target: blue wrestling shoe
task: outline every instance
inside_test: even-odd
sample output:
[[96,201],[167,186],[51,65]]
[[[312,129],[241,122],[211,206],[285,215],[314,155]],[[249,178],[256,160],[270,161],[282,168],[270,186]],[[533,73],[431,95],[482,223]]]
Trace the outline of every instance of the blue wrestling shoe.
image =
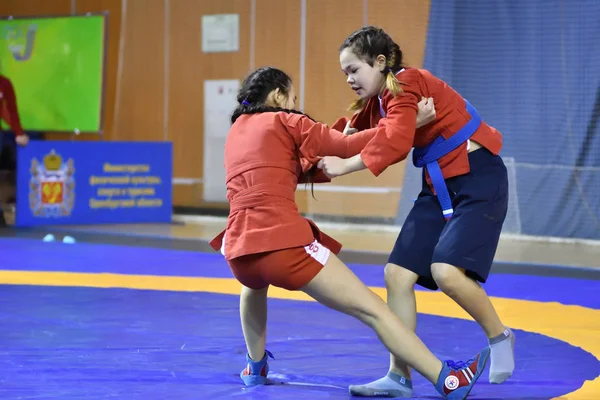
[[485,368],[487,362],[491,351],[488,346],[474,357],[466,362],[456,362],[449,360],[445,361],[437,383],[435,386],[439,393],[443,395],[445,399],[452,400],[462,400],[466,399],[473,386],[480,376]]
[[248,363],[246,368],[240,373],[240,376],[246,386],[266,385],[267,377],[269,370],[268,362],[268,357],[274,359],[273,355],[269,351],[265,351],[264,357],[259,361],[253,361],[247,353],[246,358]]

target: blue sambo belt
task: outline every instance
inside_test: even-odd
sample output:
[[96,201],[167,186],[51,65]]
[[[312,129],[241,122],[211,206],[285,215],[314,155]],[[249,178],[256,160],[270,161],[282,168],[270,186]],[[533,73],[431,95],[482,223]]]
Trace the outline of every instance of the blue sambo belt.
[[481,119],[477,111],[466,99],[466,109],[472,118],[462,128],[449,138],[447,139],[440,136],[429,145],[425,147],[414,148],[413,155],[413,162],[414,166],[420,168],[425,167],[430,177],[437,196],[441,206],[444,218],[448,220],[452,217],[453,213],[452,203],[450,197],[438,160],[463,144],[472,136],[481,124]]
[[[420,168],[425,167],[430,177],[437,196],[441,206],[444,218],[448,220],[452,217],[453,213],[452,203],[450,197],[438,160],[463,144],[472,136],[481,124],[481,119],[476,109],[465,99],[466,109],[471,118],[461,129],[448,139],[439,136],[432,143],[425,147],[415,147],[413,151],[413,162],[414,166]],[[380,97],[380,111],[381,117],[385,117],[386,115]]]

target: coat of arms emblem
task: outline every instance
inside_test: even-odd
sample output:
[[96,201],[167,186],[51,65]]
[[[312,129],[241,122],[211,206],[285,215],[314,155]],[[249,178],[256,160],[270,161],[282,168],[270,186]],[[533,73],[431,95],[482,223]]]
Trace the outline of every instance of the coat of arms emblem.
[[31,174],[29,196],[29,204],[33,215],[44,218],[69,216],[73,210],[75,195],[74,162],[71,158],[65,163],[59,154],[53,150],[43,158],[42,164],[35,158],[32,159],[30,171]]

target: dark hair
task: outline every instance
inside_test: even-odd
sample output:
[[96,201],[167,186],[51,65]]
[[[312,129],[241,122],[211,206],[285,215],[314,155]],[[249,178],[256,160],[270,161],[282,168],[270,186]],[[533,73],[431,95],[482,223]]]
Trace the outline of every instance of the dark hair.
[[[285,95],[287,95],[292,85],[292,80],[286,73],[279,69],[272,67],[263,67],[254,71],[247,76],[243,82],[237,96],[238,105],[232,114],[231,119],[232,125],[242,114],[251,114],[269,112],[284,112],[304,115],[314,121],[311,117],[306,114],[296,110],[286,109],[278,107],[269,106],[265,104],[269,94],[274,90],[278,89]],[[314,199],[314,175],[317,168],[314,166],[302,176],[302,179],[311,184],[311,192]]]
[[276,112],[281,111],[291,113],[300,114],[308,116],[300,111],[268,106],[265,103],[269,95],[273,90],[278,89],[285,95],[287,95],[292,85],[292,80],[284,71],[271,67],[263,67],[256,70],[246,77],[242,84],[237,96],[238,105],[232,114],[231,119],[232,125],[242,114],[250,114],[266,112]]
[[[403,66],[403,54],[400,48],[384,30],[373,26],[365,26],[355,31],[346,38],[339,50],[341,53],[345,48],[350,48],[356,56],[370,65],[373,66],[378,55],[384,55],[386,58],[386,66],[383,72],[386,76],[386,87],[394,96],[403,91],[395,75]],[[361,110],[364,106],[364,102],[360,99],[351,104],[350,110]]]

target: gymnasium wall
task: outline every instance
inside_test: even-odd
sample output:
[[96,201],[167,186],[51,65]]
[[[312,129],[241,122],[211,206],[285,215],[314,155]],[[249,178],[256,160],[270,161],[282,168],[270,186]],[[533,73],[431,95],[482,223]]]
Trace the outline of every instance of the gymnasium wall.
[[[408,64],[421,66],[423,62],[430,0],[82,0],[1,0],[0,15],[26,16],[63,15],[109,11],[109,20],[104,127],[104,139],[118,141],[170,140],[174,145],[174,206],[227,208],[227,204],[208,204],[202,200],[203,159],[203,81],[207,79],[242,79],[250,69],[265,65],[276,65],[291,74],[305,111],[313,117],[328,123],[347,113],[346,109],[354,95],[345,82],[345,77],[339,69],[338,49],[347,34],[366,23],[378,25],[385,29],[400,43]],[[394,219],[398,211],[404,167],[403,163],[390,168],[377,179],[365,171],[336,180],[334,184],[316,188],[315,201],[307,190],[298,191],[297,198],[302,211],[341,217],[357,217]],[[201,15],[235,13],[240,14],[240,50],[236,53],[202,53],[201,48]],[[70,139],[70,135],[53,133],[46,136],[51,139]],[[76,140],[100,140],[98,136],[78,136]]]

